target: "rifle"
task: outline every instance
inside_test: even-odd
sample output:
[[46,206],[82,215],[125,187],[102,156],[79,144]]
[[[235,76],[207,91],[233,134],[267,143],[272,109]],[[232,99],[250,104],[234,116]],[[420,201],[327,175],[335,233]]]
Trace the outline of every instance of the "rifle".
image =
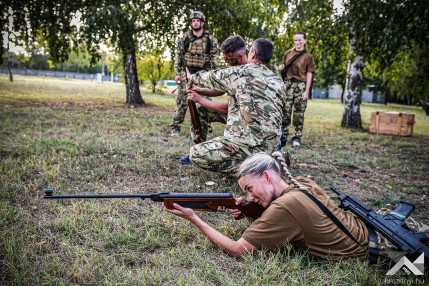
[[228,192],[222,193],[184,193],[166,192],[143,194],[122,194],[108,193],[104,194],[94,193],[72,194],[66,194],[54,195],[54,191],[51,187],[44,190],[44,199],[53,200],[76,199],[112,199],[116,198],[123,199],[150,199],[155,202],[163,202],[166,208],[173,209],[173,202],[183,207],[190,208],[195,210],[216,212],[222,209],[239,209],[242,213],[242,217],[247,217],[255,219],[261,215],[265,209],[260,205],[253,202],[242,202],[244,203],[236,206],[235,199],[232,194]]
[[392,211],[383,215],[377,213],[359,200],[339,191],[331,187],[331,191],[335,193],[340,201],[340,206],[342,209],[349,210],[361,219],[366,225],[382,235],[400,250],[406,252],[408,256],[416,258],[423,253],[426,258],[429,259],[429,246],[426,244],[429,243],[429,233],[420,232],[416,233],[413,232],[408,229],[405,224],[405,219],[411,214],[415,207],[414,205],[406,202],[399,202]]
[[[190,113],[192,127],[196,136],[193,140],[195,142],[194,143],[198,144],[202,142],[203,140],[202,135],[203,137],[203,131],[201,127],[201,124],[197,108],[195,102],[189,99],[188,98],[187,102]],[[186,91],[188,88],[188,75],[189,71],[187,67],[186,69],[185,75],[186,81]],[[191,87],[192,83],[189,83],[189,87]]]

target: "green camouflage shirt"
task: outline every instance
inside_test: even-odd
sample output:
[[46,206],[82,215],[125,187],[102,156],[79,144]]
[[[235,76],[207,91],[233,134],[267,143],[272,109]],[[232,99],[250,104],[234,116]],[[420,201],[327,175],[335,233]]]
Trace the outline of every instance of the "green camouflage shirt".
[[224,138],[236,143],[251,146],[256,146],[264,144],[266,140],[278,140],[282,133],[282,128],[284,124],[286,111],[286,88],[281,78],[264,65],[260,64],[249,64],[245,65],[209,71],[201,71],[191,76],[190,81],[199,86],[221,90],[227,93],[231,96],[228,106],[228,111],[227,124],[224,131]]

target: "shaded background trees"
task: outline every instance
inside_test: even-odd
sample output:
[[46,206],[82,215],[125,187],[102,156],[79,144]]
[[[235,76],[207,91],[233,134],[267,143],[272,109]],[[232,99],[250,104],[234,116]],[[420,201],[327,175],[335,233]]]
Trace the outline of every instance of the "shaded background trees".
[[158,81],[163,80],[170,79],[174,78],[174,71],[172,66],[172,62],[162,57],[163,51],[161,50],[149,52],[142,55],[139,59],[137,65],[139,79],[143,80],[147,80],[150,82],[152,91],[154,93],[156,92],[156,88]]
[[[372,65],[372,75],[378,88],[385,91],[385,102],[395,102],[413,104],[428,100],[429,93],[428,84],[429,76],[427,63],[429,35],[428,25],[429,7],[424,0],[411,1],[407,0],[394,0],[390,1],[372,0],[350,0],[345,2],[345,11],[344,18],[349,28],[354,33],[349,33],[349,38],[353,44],[353,56],[362,56],[366,63]],[[352,125],[348,127],[359,127]]]
[[346,74],[348,47],[348,40],[346,27],[342,18],[336,13],[333,1],[329,0],[301,1],[302,0],[291,0],[286,1],[289,7],[284,29],[284,33],[279,36],[276,41],[276,45],[285,48],[282,50],[277,50],[277,57],[280,61],[282,53],[286,50],[293,47],[293,37],[296,32],[302,31],[307,33],[308,49],[314,56],[317,68],[315,82],[317,86],[325,88],[336,83],[343,84],[345,79]]
[[[308,36],[309,50],[314,54],[316,63],[316,85],[325,88],[335,83],[345,86],[356,58],[362,59],[361,71],[363,78],[356,87],[354,102],[359,106],[361,86],[369,84],[385,93],[386,102],[413,104],[429,100],[429,63],[428,6],[424,0],[411,1],[407,0],[345,0],[342,8],[337,11],[333,0],[308,0],[205,1],[159,0],[153,1],[133,0],[127,1],[105,0],[83,1],[62,1],[28,0],[1,2],[0,22],[4,36],[0,38],[2,58],[11,66],[21,61],[19,57],[6,52],[9,43],[26,46],[33,56],[24,64],[32,67],[48,63],[48,68],[65,69],[75,67],[78,71],[101,70],[100,63],[102,47],[110,47],[116,55],[108,55],[103,61],[107,63],[112,71],[122,72],[126,87],[126,103],[131,105],[144,104],[139,87],[139,74],[148,79],[147,72],[137,70],[137,57],[143,57],[144,64],[150,64],[155,58],[149,59],[158,51],[167,49],[174,50],[176,38],[190,27],[188,16],[191,9],[200,9],[207,15],[206,28],[214,33],[220,43],[231,34],[241,34],[248,42],[259,37],[266,37],[274,41],[276,48],[272,66],[280,61],[282,54],[293,45],[292,36],[297,31],[305,31]],[[361,124],[343,124],[348,127],[359,127]],[[157,63],[152,68],[157,70]],[[353,94],[346,89],[346,94]]]
[[53,61],[58,62],[63,62],[67,60],[72,49],[81,46],[84,42],[94,61],[100,56],[99,52],[102,45],[108,45],[114,48],[122,57],[123,72],[126,89],[126,103],[132,105],[144,104],[139,87],[136,62],[136,54],[142,45],[149,42],[158,49],[166,47],[173,48],[177,35],[189,28],[188,16],[190,9],[196,7],[204,11],[208,17],[207,25],[214,30],[221,41],[231,33],[245,34],[254,37],[256,29],[255,16],[252,1],[192,1],[174,0],[164,1],[160,0],[152,1],[135,0],[127,1],[105,0],[83,1],[61,1],[29,0],[24,2],[16,1],[7,4],[3,3],[1,8],[4,12],[1,16],[0,23],[4,24],[10,22],[2,31],[14,30],[17,35],[13,42],[31,48],[36,44],[44,47]]
[[[429,38],[428,25],[429,7],[424,0],[413,1],[403,0],[382,1],[378,0],[347,0],[345,4],[345,11],[343,16],[349,32],[349,46],[352,47],[350,55],[350,62],[356,63],[357,59],[363,62],[358,65],[361,74],[365,64],[370,64],[372,73],[372,79],[378,88],[385,91],[385,102],[416,103],[421,100],[427,101],[429,89],[427,89],[428,75],[425,65],[427,56],[420,57],[420,51],[426,49]],[[347,101],[342,123],[343,127],[361,128],[359,107],[360,99],[358,90],[350,90],[346,90]],[[361,87],[363,82],[356,85],[350,87]]]

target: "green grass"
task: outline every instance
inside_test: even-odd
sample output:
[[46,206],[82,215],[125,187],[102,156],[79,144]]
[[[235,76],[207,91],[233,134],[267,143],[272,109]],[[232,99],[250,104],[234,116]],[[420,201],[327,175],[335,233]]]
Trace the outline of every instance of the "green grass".
[[[143,93],[147,106],[140,108],[129,108],[124,105],[124,86],[116,84],[16,76],[14,83],[9,83],[4,75],[0,78],[0,285],[80,285],[86,283],[112,285],[382,285],[385,278],[386,266],[369,267],[363,262],[354,260],[334,261],[319,260],[303,252],[297,252],[287,248],[274,252],[262,252],[237,259],[229,257],[216,248],[187,222],[168,213],[157,203],[133,200],[82,201],[54,202],[42,200],[41,190],[49,185],[61,192],[118,192],[122,193],[176,191],[180,192],[225,191],[240,192],[236,183],[231,178],[178,164],[177,157],[188,152],[190,145],[187,132],[190,123],[187,119],[180,137],[169,137],[168,132],[175,105],[174,96]],[[362,104],[362,115],[365,129],[368,125],[370,113],[376,110],[395,110],[416,113],[415,136],[407,138],[376,135],[339,128],[343,106],[333,100],[314,100],[309,103],[302,148],[291,152],[293,159],[292,172],[296,175],[312,175],[322,187],[335,186],[364,200],[372,206],[380,206],[403,199],[416,203],[415,217],[428,224],[429,182],[429,120],[419,108],[393,105]],[[237,222],[222,213],[204,214],[203,218],[225,234],[237,239],[249,223],[245,220]],[[222,125],[215,124],[213,137],[222,133]],[[216,181],[216,187],[207,187],[205,181]]]

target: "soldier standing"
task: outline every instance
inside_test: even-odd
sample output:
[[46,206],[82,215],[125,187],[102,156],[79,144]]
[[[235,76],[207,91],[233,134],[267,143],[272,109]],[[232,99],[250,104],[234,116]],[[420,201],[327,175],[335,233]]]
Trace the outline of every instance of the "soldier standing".
[[[176,75],[175,80],[178,85],[176,103],[176,110],[171,127],[171,135],[177,135],[180,131],[180,125],[183,123],[187,108],[186,85],[186,69],[192,74],[202,70],[209,70],[215,67],[214,61],[218,50],[218,46],[217,41],[212,34],[202,28],[205,21],[205,17],[203,13],[199,11],[191,11],[191,30],[186,33],[182,38],[177,41],[175,60],[175,69]],[[197,106],[203,132],[202,136],[204,140],[206,139],[208,126],[207,111],[203,108]],[[193,130],[191,130],[192,136],[194,138]]]
[[230,53],[225,53],[229,63],[236,59],[241,65],[219,70],[200,72],[191,76],[190,81],[195,85],[218,90],[227,93],[230,97],[228,104],[210,102],[191,90],[191,99],[203,105],[222,112],[227,112],[227,123],[222,137],[217,137],[202,143],[192,146],[190,150],[190,155],[192,162],[204,169],[218,172],[231,173],[235,171],[239,163],[252,153],[259,152],[272,152],[279,143],[286,109],[286,89],[280,77],[271,71],[267,66],[272,56],[273,44],[265,39],[257,39],[253,43],[247,57],[249,64],[244,64],[246,60],[244,46]]
[[278,67],[286,84],[287,88],[287,95],[288,111],[286,116],[287,120],[285,127],[284,125],[283,135],[287,138],[288,132],[293,110],[293,124],[295,128],[295,133],[292,139],[292,146],[299,147],[301,143],[301,139],[303,131],[304,115],[307,105],[307,101],[310,95],[314,71],[315,73],[314,58],[306,49],[306,34],[303,32],[299,32],[294,35],[294,47],[286,52],[283,57],[282,64]]

